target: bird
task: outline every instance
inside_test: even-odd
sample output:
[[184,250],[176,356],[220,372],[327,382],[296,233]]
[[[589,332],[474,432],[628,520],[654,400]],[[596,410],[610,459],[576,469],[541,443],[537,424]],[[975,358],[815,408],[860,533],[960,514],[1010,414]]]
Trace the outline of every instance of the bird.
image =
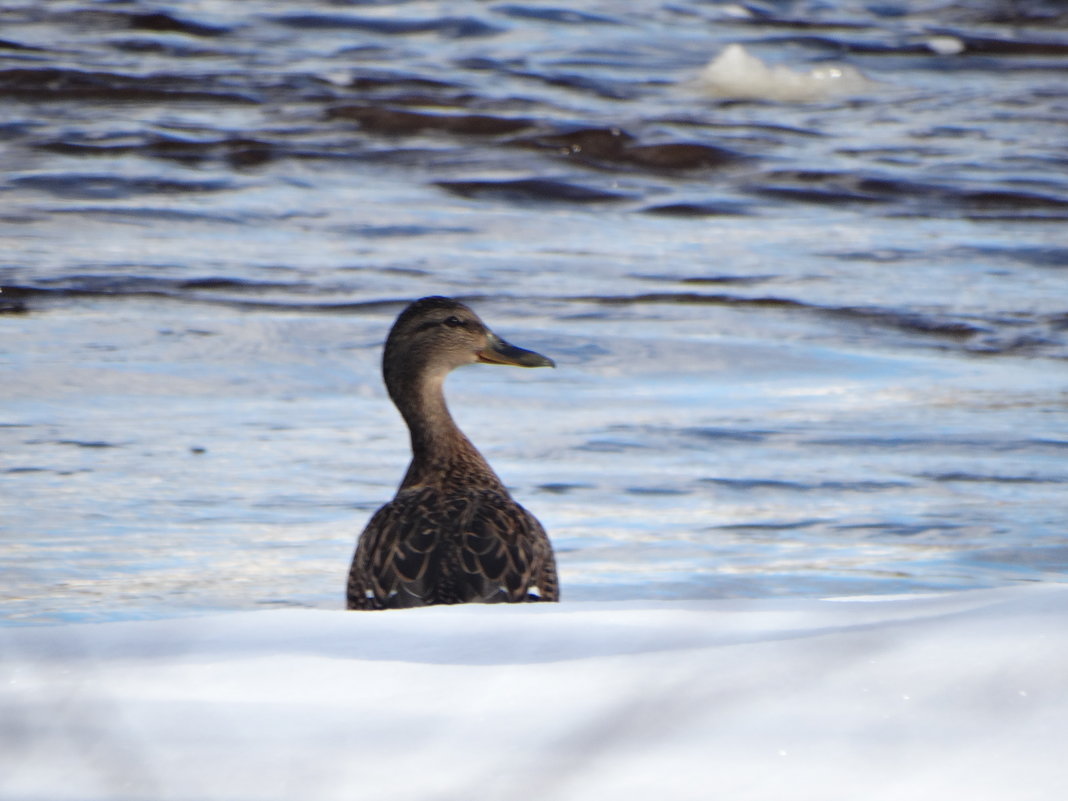
[[401,312],[389,332],[383,352],[382,371],[387,392],[409,428],[412,459],[394,498],[376,511],[359,537],[348,577],[346,599],[349,610],[375,610],[477,602],[487,603],[558,602],[559,590],[554,552],[542,524],[514,499],[486,460],[459,428],[446,406],[443,387],[446,376],[457,367],[473,363],[555,368],[552,358],[514,346],[494,334],[470,307],[455,299],[436,296],[415,300]]

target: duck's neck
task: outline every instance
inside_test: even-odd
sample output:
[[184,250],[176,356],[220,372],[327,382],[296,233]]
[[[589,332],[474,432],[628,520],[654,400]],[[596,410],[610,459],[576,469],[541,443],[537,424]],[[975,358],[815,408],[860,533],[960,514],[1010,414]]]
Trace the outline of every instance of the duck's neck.
[[409,377],[402,373],[400,377],[390,376],[386,383],[390,395],[408,426],[411,438],[412,460],[400,489],[422,486],[442,486],[459,484],[469,480],[500,485],[499,479],[479,452],[457,425],[447,407],[443,391],[445,374],[424,373]]

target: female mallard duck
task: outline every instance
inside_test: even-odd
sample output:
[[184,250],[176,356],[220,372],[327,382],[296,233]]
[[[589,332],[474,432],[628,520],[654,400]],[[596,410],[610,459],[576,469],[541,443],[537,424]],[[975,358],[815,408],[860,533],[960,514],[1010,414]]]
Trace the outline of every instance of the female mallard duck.
[[409,426],[413,458],[394,499],[376,512],[359,539],[348,578],[347,603],[348,609],[379,609],[473,602],[557,601],[559,596],[553,551],[542,526],[532,514],[515,502],[482,455],[460,430],[447,409],[443,393],[444,378],[454,368],[474,362],[532,367],[556,365],[545,356],[507,344],[490,331],[472,310],[456,300],[430,296],[412,303],[399,315],[388,336],[383,355],[383,374],[388,393]]

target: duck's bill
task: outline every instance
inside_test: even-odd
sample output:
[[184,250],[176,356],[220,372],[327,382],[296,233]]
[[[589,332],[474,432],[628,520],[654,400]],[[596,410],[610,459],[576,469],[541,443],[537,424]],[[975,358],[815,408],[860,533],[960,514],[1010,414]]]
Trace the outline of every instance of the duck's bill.
[[478,361],[483,363],[500,364],[527,367],[555,367],[554,360],[535,352],[514,346],[491,334],[487,346],[478,352]]

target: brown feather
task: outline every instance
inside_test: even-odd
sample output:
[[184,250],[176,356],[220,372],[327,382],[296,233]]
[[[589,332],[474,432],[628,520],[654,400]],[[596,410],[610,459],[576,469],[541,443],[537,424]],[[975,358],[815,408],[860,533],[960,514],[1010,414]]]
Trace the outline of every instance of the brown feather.
[[444,402],[442,385],[446,372],[463,364],[486,360],[487,348],[494,348],[493,362],[532,366],[552,363],[544,357],[508,345],[494,336],[468,307],[446,298],[426,298],[410,305],[399,317],[388,337],[383,359],[383,372],[388,391],[408,425],[412,442],[413,459],[395,498],[375,512],[359,539],[350,570],[347,589],[347,604],[349,609],[378,609],[472,602],[558,601],[559,595],[554,553],[542,526],[526,509],[515,502],[483,457],[457,427]]

